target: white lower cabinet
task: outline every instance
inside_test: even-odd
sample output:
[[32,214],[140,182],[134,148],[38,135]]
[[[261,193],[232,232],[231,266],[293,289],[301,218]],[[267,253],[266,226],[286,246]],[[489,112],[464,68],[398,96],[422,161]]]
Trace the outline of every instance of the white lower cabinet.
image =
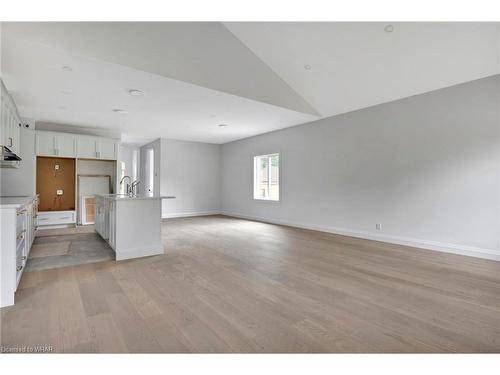
[[115,252],[115,256],[116,260],[121,260],[141,257],[162,254],[164,253],[161,237],[161,197],[143,198],[135,198],[119,197],[112,195],[96,195],[96,209],[95,228],[99,235],[108,242]]
[[73,224],[76,222],[76,211],[44,211],[38,213],[37,224],[39,227],[48,226],[60,225]]
[[15,293],[24,271],[32,244],[35,236],[36,225],[37,199],[33,198],[18,204],[9,203],[0,205],[1,227],[1,250],[0,255],[1,259],[0,264],[0,307],[13,305],[15,300]]
[[109,237],[109,211],[107,206],[108,204],[107,200],[97,195],[95,198],[95,230],[103,239],[107,240]]
[[116,201],[111,200],[107,200],[109,204],[108,225],[108,241],[111,247],[115,250],[116,250]]

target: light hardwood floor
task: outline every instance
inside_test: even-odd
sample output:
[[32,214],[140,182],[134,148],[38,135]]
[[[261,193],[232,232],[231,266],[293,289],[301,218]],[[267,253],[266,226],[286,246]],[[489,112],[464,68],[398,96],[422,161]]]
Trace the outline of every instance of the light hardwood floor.
[[162,227],[165,255],[119,262],[114,261],[26,273],[20,285],[15,306],[2,309],[2,346],[19,347],[29,345],[52,345],[55,351],[74,352],[500,352],[500,262],[490,261],[311,231],[217,216],[167,220]]

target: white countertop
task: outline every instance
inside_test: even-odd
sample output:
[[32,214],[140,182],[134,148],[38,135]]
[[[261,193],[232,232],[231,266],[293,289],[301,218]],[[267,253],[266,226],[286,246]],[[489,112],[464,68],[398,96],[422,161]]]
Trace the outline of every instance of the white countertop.
[[165,196],[147,195],[143,195],[131,196],[124,194],[97,194],[96,196],[102,197],[108,199],[119,201],[139,200],[164,199],[173,199],[176,197],[174,196]]
[[0,197],[0,208],[18,208],[22,206],[32,202],[36,197],[34,196],[4,196]]

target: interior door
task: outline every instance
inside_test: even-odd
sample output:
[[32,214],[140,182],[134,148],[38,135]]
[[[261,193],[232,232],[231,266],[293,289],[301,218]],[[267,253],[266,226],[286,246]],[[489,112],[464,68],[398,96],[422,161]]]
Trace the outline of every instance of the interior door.
[[145,182],[144,189],[145,193],[148,194],[153,195],[154,193],[154,178],[155,180],[154,171],[154,148],[150,148],[146,150],[145,157],[146,157],[145,164],[145,179],[144,184]]

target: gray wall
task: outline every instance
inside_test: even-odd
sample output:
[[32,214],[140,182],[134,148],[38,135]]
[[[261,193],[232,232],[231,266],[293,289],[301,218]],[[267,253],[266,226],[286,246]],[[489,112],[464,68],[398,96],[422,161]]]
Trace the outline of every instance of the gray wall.
[[163,217],[186,216],[197,214],[211,214],[220,212],[220,145],[195,142],[180,141],[167,139],[165,140],[162,159],[161,188],[162,195],[175,195],[176,199],[163,201],[162,213]]
[[[311,123],[222,145],[222,211],[230,214],[398,243],[408,244],[441,250],[500,259],[499,238],[499,178],[500,159],[499,146],[499,75],[325,119]],[[281,152],[282,198],[280,202],[265,202],[252,200],[253,157],[258,154]],[[375,223],[381,223],[383,229],[375,230]]]
[[220,169],[220,145],[196,142],[180,141],[168,139],[159,139],[140,147],[140,168],[141,192],[144,191],[146,152],[147,148],[155,148],[155,194],[165,196],[175,196],[176,198],[162,201],[162,218],[220,213],[220,184],[221,180]]
[[35,133],[33,129],[35,124],[33,120],[26,119],[22,119],[23,124],[26,123],[30,123],[31,129],[20,128],[20,148],[22,160],[20,163],[19,168],[14,169],[8,168],[0,168],[0,196],[25,195],[34,195],[36,187],[35,186],[36,165],[35,160]]

